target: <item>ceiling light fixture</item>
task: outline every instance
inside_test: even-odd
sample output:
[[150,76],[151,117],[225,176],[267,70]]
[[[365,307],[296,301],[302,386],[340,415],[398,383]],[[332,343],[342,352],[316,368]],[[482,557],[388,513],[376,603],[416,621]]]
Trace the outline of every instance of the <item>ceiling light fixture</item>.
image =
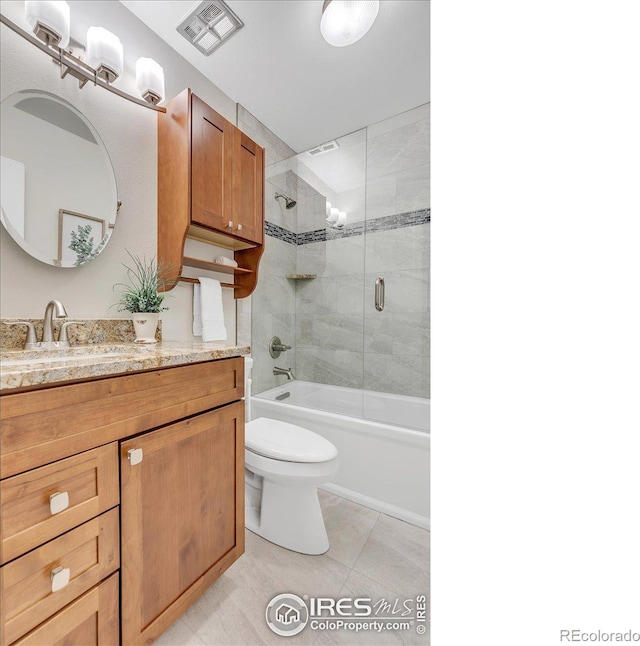
[[320,27],[324,39],[330,44],[337,47],[342,47],[350,45],[361,39],[369,30],[377,17],[379,9],[379,0],[325,0],[323,10]]

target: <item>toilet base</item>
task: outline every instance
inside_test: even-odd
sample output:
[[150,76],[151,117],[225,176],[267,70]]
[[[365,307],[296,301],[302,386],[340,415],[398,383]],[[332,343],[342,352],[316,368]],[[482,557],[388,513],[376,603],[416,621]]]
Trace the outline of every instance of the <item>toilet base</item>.
[[315,484],[297,483],[293,488],[290,482],[276,482],[265,479],[262,484],[262,498],[260,510],[247,506],[245,523],[247,529],[271,542],[290,550],[309,555],[319,555],[324,553],[330,548]]

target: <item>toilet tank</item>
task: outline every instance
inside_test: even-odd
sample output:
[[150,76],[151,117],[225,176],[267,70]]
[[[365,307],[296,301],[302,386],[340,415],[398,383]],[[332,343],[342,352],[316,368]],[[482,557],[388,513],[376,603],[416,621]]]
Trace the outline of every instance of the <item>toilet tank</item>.
[[245,364],[245,412],[245,421],[247,422],[251,421],[251,387],[252,381],[251,376],[252,372],[253,360],[252,356],[244,356]]

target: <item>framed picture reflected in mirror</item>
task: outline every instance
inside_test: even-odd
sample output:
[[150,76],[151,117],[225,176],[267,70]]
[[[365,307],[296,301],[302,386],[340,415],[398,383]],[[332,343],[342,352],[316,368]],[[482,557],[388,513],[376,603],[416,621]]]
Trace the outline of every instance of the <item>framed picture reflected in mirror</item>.
[[77,266],[92,260],[102,249],[106,241],[107,231],[107,224],[105,220],[77,212],[59,209],[58,236],[58,260],[70,262]]

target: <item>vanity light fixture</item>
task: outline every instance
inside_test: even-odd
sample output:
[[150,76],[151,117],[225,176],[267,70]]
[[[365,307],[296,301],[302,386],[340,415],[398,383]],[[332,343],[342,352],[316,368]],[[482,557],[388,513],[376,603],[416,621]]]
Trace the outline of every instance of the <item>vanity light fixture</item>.
[[[151,59],[140,59],[150,61],[146,66],[146,86],[141,98],[132,95],[113,86],[112,82],[123,72],[123,54],[122,45],[117,37],[105,29],[98,27],[91,27],[87,34],[87,45],[84,61],[65,49],[70,43],[70,14],[69,5],[65,2],[25,1],[25,19],[35,34],[34,36],[16,24],[0,12],[0,22],[45,53],[59,65],[61,79],[68,75],[77,78],[81,89],[89,81],[129,101],[159,112],[166,112],[166,108],[156,104],[164,98],[164,75],[161,67]],[[83,46],[74,40],[74,45]]]
[[157,62],[150,58],[141,57],[136,62],[136,86],[141,96],[147,101],[155,105],[164,99],[165,90],[163,69]]
[[67,2],[61,1],[27,1],[25,3],[25,17],[26,21],[38,38],[50,45],[56,45],[63,49],[68,46],[70,38],[70,8]]
[[321,32],[325,40],[330,44],[337,47],[342,47],[350,45],[361,39],[369,30],[377,17],[379,9],[379,0],[325,0],[320,25]]
[[88,29],[87,36],[87,44],[85,58],[85,62],[96,70],[96,74],[101,78],[109,83],[111,83],[120,76],[123,70],[123,47],[118,37],[104,28],[92,26]]

